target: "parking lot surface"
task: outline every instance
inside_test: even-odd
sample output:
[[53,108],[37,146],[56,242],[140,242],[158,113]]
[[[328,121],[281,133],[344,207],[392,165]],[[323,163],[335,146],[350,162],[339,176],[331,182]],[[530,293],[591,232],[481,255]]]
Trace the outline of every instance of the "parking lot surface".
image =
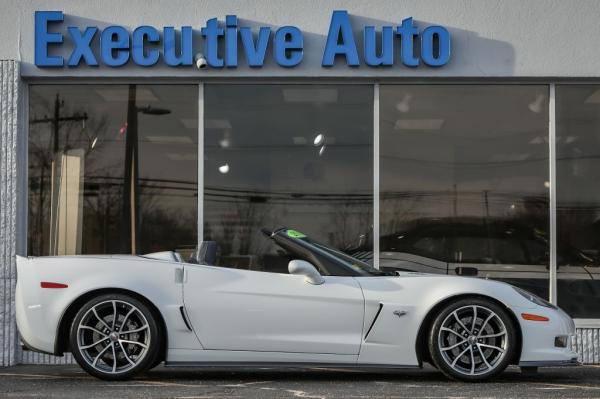
[[589,366],[540,369],[540,373],[533,375],[521,374],[518,368],[510,368],[493,382],[470,384],[449,381],[433,368],[427,367],[422,370],[404,370],[391,373],[323,370],[289,370],[281,371],[269,369],[234,371],[159,367],[130,381],[110,382],[99,380],[89,376],[76,366],[17,366],[0,369],[0,397],[29,398],[178,398],[182,399],[259,398],[426,398],[585,398],[600,397],[600,366]]

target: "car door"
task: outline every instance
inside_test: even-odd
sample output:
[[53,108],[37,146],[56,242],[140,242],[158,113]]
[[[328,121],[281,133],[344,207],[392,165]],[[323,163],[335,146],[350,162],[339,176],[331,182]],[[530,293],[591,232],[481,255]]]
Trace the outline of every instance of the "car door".
[[185,265],[184,299],[186,311],[194,329],[205,349],[226,350],[311,353],[355,355],[359,353],[363,325],[364,301],[361,288],[353,277],[341,277],[325,276],[325,282],[319,286],[306,283],[304,276],[198,265]]

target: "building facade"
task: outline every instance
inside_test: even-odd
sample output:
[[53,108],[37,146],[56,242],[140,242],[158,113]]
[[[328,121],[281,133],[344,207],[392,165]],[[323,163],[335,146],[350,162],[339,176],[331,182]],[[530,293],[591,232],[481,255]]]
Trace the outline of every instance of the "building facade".
[[527,289],[561,306],[576,320],[577,336],[573,343],[583,362],[600,363],[600,53],[596,49],[600,33],[600,5],[597,1],[518,0],[322,1],[104,1],[55,1],[5,1],[0,19],[0,266],[2,273],[0,320],[1,364],[71,362],[71,357],[57,358],[21,350],[14,316],[15,254],[32,256],[121,253],[139,254],[172,249],[187,257],[202,240],[216,241],[220,247],[218,265],[277,273],[286,273],[285,258],[259,235],[260,228],[293,227],[386,270],[405,270],[498,279]]

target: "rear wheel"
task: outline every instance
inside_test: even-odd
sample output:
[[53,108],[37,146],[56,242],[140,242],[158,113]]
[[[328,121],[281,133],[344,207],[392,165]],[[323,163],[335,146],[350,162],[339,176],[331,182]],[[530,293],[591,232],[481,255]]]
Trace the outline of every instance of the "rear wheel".
[[130,296],[121,294],[106,294],[97,297],[84,304],[75,317],[71,326],[70,337],[71,350],[79,365],[90,374],[99,378],[109,380],[121,380],[130,378],[136,374],[147,369],[156,362],[160,353],[160,331],[154,314],[144,303]]
[[433,322],[433,327],[430,331],[428,343],[431,358],[436,367],[447,376],[453,379],[465,381],[482,381],[497,375],[506,368],[514,356],[516,348],[516,331],[512,320],[505,309],[491,301],[479,298],[466,298],[450,304],[443,308]]

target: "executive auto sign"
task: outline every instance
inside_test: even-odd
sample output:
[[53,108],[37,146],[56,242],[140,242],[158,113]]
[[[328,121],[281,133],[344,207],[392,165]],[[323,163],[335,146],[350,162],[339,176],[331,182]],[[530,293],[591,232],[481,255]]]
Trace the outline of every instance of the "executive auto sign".
[[[119,67],[130,63],[142,67],[151,67],[159,63],[172,67],[201,66],[235,68],[245,63],[248,67],[259,68],[263,66],[267,55],[271,54],[277,64],[282,67],[293,67],[302,63],[304,51],[303,32],[297,26],[283,26],[274,31],[268,26],[259,27],[258,31],[246,26],[240,26],[237,16],[227,15],[223,25],[215,18],[209,19],[200,31],[204,51],[194,55],[194,42],[199,39],[191,26],[183,26],[178,31],[170,25],[160,29],[146,25],[137,27],[131,32],[123,26],[113,25],[103,29],[93,26],[82,27],[68,26],[66,31],[72,47],[68,57],[53,54],[53,48],[66,46],[63,30],[64,15],[62,11],[36,11],[35,16],[35,63],[37,67],[54,68],[104,65],[111,67]],[[339,10],[333,12],[324,47],[321,66],[332,67],[341,61],[352,68],[364,64],[372,67],[402,64],[408,67],[426,66],[439,67],[447,64],[451,54],[451,38],[448,30],[441,26],[429,26],[421,30],[415,24],[412,18],[406,18],[397,26],[382,26],[379,34],[374,26],[362,27],[363,45],[359,50],[354,28],[347,11]]]

